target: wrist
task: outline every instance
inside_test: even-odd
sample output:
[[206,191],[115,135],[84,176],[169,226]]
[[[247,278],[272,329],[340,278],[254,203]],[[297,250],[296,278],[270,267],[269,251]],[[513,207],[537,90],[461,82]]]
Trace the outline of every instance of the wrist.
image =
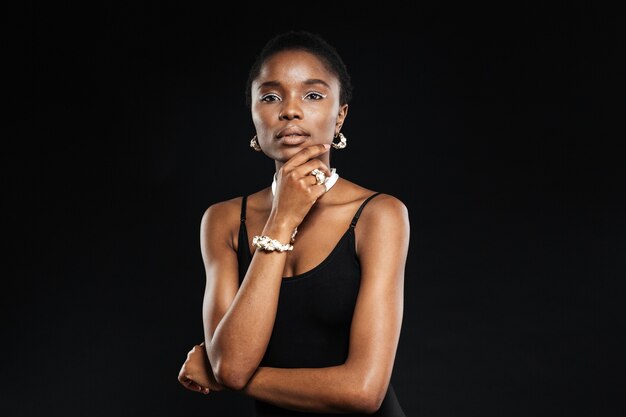
[[269,236],[274,239],[282,243],[293,243],[293,239],[297,231],[297,225],[286,222],[278,222],[270,218],[263,229],[261,234],[265,236]]
[[293,250],[293,245],[290,243],[284,243],[278,240],[266,235],[259,236],[254,236],[252,240],[252,244],[257,248],[269,252],[274,252],[272,251],[282,252],[289,251]]

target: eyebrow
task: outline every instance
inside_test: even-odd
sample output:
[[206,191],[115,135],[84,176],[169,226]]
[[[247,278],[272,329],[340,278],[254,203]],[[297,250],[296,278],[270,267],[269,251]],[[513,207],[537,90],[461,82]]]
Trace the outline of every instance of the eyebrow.
[[[313,85],[320,84],[326,86],[327,88],[331,88],[329,84],[323,80],[319,79],[308,79],[303,82],[304,85]],[[278,87],[282,84],[280,82],[275,80],[270,80],[272,81],[267,81],[259,85],[258,90],[269,87]]]

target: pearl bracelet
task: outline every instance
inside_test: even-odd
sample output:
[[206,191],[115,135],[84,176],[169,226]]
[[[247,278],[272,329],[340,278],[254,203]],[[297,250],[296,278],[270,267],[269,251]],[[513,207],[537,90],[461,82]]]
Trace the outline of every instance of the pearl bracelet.
[[289,251],[293,250],[293,245],[289,244],[283,244],[278,241],[267,236],[263,235],[264,236],[254,236],[252,242],[254,246],[260,249],[271,252],[272,251],[276,251],[280,252]]

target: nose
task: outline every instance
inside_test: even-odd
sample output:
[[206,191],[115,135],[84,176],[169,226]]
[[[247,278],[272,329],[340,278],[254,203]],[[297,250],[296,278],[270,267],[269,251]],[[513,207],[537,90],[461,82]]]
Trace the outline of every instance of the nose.
[[279,114],[279,119],[286,120],[301,119],[303,115],[302,113],[302,109],[300,105],[300,99],[296,97],[291,98],[287,98],[283,100],[283,105]]

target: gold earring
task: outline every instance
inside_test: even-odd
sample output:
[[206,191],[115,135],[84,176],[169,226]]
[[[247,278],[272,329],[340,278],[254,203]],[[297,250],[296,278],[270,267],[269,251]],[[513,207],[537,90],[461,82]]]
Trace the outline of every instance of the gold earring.
[[339,142],[334,142],[334,140],[331,144],[333,148],[338,149],[342,149],[346,147],[347,145],[347,138],[343,135],[344,134],[340,132],[335,135],[334,139],[339,138]]
[[250,142],[250,147],[254,149],[256,151],[260,151],[262,150],[258,142],[258,140],[257,135],[254,135]]

